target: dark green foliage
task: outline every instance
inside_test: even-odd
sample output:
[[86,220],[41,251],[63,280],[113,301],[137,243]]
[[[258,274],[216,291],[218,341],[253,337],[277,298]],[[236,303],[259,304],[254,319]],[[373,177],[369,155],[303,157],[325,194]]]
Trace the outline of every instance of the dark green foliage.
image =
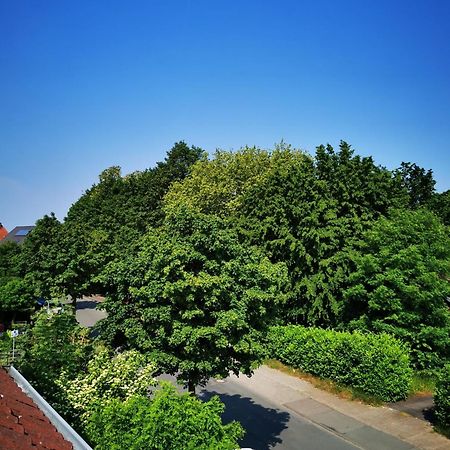
[[435,179],[434,181],[432,170],[427,171],[414,163],[406,162],[402,162],[400,168],[394,171],[394,175],[400,182],[402,186],[406,191],[408,195],[409,208],[418,208],[416,207],[426,206],[433,196],[435,187]]
[[178,394],[172,386],[165,383],[152,400],[146,397],[135,396],[124,402],[115,400],[99,407],[90,420],[88,427],[88,433],[97,450],[139,450],[143,449],[152,450],[234,450],[238,448],[237,440],[243,437],[244,432],[241,426],[235,422],[223,426],[221,417],[224,407],[217,397],[213,398],[208,402],[204,402],[188,394]]
[[34,294],[38,297],[42,297],[49,299],[56,294],[56,280],[59,274],[59,267],[62,259],[65,264],[64,252],[60,243],[60,236],[61,224],[52,212],[50,216],[46,215],[37,221],[35,227],[24,241],[21,247],[21,253],[20,257],[21,265],[21,271],[25,278],[32,288]]
[[32,309],[35,303],[34,297],[31,289],[24,279],[16,277],[11,277],[8,279],[3,278],[3,283],[0,284],[0,312],[17,312],[26,311]]
[[427,205],[428,208],[434,212],[437,216],[441,218],[441,219],[445,225],[450,226],[450,190],[440,193],[435,193],[430,200]]
[[32,288],[29,283],[25,281],[20,270],[21,252],[21,247],[17,244],[13,242],[5,242],[0,244],[0,321],[13,319],[16,312],[21,312],[29,310],[33,306],[34,300]]
[[450,315],[444,300],[450,295],[450,241],[449,230],[430,212],[422,208],[416,211],[400,210],[393,210],[388,218],[380,218],[366,234],[360,244],[360,250],[352,256],[356,265],[355,271],[350,275],[348,288],[344,293],[346,300],[346,317],[351,328],[390,333],[409,343],[412,351],[412,359],[417,369],[428,370],[442,366],[450,357]]
[[333,380],[360,390],[365,393],[385,401],[395,401],[405,398],[408,394],[412,378],[412,371],[410,367],[407,347],[396,339],[386,334],[377,335],[369,333],[364,334],[357,332],[351,333],[290,325],[273,327],[269,336],[270,357],[276,358],[285,364],[320,377]]
[[80,370],[86,365],[90,350],[90,343],[87,335],[89,330],[81,328],[77,323],[74,314],[70,312],[63,312],[55,314],[42,310],[34,318],[34,325],[28,332],[22,349],[25,353],[19,368],[22,373],[45,398],[56,407],[59,412],[63,414],[67,411],[62,397],[62,393],[55,382],[63,371],[67,379],[73,379]]
[[129,345],[150,354],[153,361],[165,372],[174,374],[189,385],[190,389],[214,375],[228,376],[228,371],[250,373],[253,365],[262,359],[264,352],[262,340],[269,324],[273,319],[281,295],[280,290],[285,280],[284,266],[274,265],[256,251],[245,247],[240,244],[235,233],[226,227],[223,221],[215,217],[181,210],[167,218],[163,227],[149,232],[142,240],[138,254],[109,267],[109,286],[116,286],[116,293],[107,298],[105,305],[108,312],[103,328],[102,336],[106,337],[108,333],[123,336]]
[[342,307],[341,290],[351,268],[349,253],[357,239],[374,218],[386,213],[391,206],[406,204],[406,193],[388,170],[375,165],[372,159],[355,156],[349,145],[342,142],[338,153],[330,146],[318,146],[315,158],[281,143],[272,153],[253,148],[245,148],[235,153],[217,152],[211,161],[201,161],[195,164],[190,175],[183,181],[172,186],[166,197],[166,208],[170,210],[178,205],[227,218],[239,231],[244,242],[260,247],[273,262],[283,262],[288,266],[291,286],[289,300],[280,314],[283,321],[299,322],[311,324],[334,325],[340,323]]
[[164,162],[157,163],[155,168],[122,176],[120,167],[115,166],[105,170],[100,174],[99,182],[86,192],[70,209],[63,225],[61,248],[65,254],[67,263],[62,266],[58,282],[64,292],[74,296],[92,293],[106,293],[109,287],[103,285],[102,269],[109,262],[121,258],[148,228],[160,225],[163,219],[162,200],[170,185],[186,176],[192,164],[203,157],[203,151],[196,147],[189,147],[183,142],[178,142],[168,153]]
[[189,147],[183,142],[178,142],[168,153],[164,162],[158,162],[155,168],[122,176],[120,167],[115,166],[105,170],[99,175],[99,182],[86,192],[69,210],[66,222],[71,224],[76,223],[89,230],[102,230],[108,232],[112,241],[116,232],[124,228],[141,232],[145,232],[148,227],[160,225],[163,216],[161,210],[162,199],[171,184],[175,181],[183,179],[187,174],[191,165],[203,157],[203,151],[196,147]]
[[447,364],[442,370],[438,381],[436,385],[436,390],[434,395],[435,413],[436,418],[439,425],[446,428],[450,428],[450,364]]
[[17,243],[10,241],[0,243],[0,284],[4,278],[20,276],[19,266],[19,262],[21,247]]
[[357,239],[375,218],[386,213],[391,206],[404,204],[404,195],[398,183],[386,169],[376,166],[371,158],[363,158],[354,155],[349,145],[342,141],[338,153],[330,145],[318,147],[314,159],[288,148],[282,147],[273,152],[268,171],[243,192],[236,215],[239,226],[246,241],[263,249],[273,262],[284,262],[288,266],[291,282],[290,299],[281,315],[282,319],[294,322],[332,326],[340,323],[343,308],[341,290],[351,269],[349,253]]

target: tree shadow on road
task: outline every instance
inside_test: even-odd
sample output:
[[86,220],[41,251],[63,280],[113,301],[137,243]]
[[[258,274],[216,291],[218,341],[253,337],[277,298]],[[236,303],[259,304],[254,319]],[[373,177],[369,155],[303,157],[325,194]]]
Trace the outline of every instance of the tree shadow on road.
[[240,444],[243,447],[248,447],[257,450],[264,450],[273,448],[275,445],[282,442],[280,435],[283,430],[287,428],[287,424],[290,418],[289,413],[270,408],[265,407],[256,403],[250,398],[237,395],[222,394],[214,391],[209,391],[203,390],[200,395],[202,399],[207,400],[216,394],[225,405],[225,411],[222,417],[226,424],[234,420],[239,421],[246,431],[245,437]]
[[86,300],[82,299],[84,300],[77,300],[77,310],[92,309],[96,309],[98,302],[97,302],[93,300]]

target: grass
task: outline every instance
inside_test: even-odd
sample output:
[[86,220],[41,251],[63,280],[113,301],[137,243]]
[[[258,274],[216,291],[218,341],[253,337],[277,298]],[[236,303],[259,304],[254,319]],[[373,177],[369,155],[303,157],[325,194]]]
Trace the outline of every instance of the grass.
[[[273,359],[264,361],[267,366],[309,382],[315,387],[334,394],[341,398],[352,400],[358,400],[371,405],[382,405],[383,401],[373,396],[371,396],[354,388],[340,384],[331,380],[321,378],[283,364],[277,360]],[[426,396],[433,395],[437,379],[436,375],[420,372],[415,372],[413,376],[411,388],[409,393],[409,397],[414,396]]]
[[424,396],[433,395],[435,388],[437,377],[434,375],[427,374],[422,372],[415,372],[413,376],[412,383],[410,391],[410,396],[414,395],[415,396]]
[[269,359],[264,362],[267,366],[303,380],[307,381],[317,388],[333,394],[344,399],[358,401],[374,406],[379,406],[385,404],[379,398],[366,394],[359,390],[338,383],[328,379],[323,379],[302,371],[283,364],[277,360]]

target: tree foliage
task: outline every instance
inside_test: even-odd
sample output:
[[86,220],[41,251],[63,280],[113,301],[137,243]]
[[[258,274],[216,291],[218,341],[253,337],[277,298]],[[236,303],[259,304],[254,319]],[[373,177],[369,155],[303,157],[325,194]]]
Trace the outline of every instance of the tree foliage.
[[20,370],[38,391],[42,395],[51,403],[57,405],[59,411],[64,415],[67,407],[61,391],[56,382],[63,371],[68,379],[73,379],[86,365],[91,349],[91,344],[88,338],[88,330],[80,327],[77,322],[73,313],[65,311],[58,313],[49,313],[44,309],[37,313],[34,318],[34,324],[27,333],[23,348],[25,354],[20,365]]
[[0,282],[6,278],[20,276],[20,265],[19,261],[20,255],[20,246],[16,243],[12,241],[8,241],[6,242],[2,242],[0,246]]
[[416,207],[426,206],[433,196],[435,188],[435,179],[434,181],[432,170],[426,170],[414,163],[406,162],[402,162],[400,167],[394,172],[394,176],[398,178],[402,186],[406,191],[408,195],[409,208],[418,208]]
[[283,144],[279,145],[272,153],[253,148],[245,148],[235,153],[218,152],[211,161],[200,161],[195,164],[190,175],[182,181],[174,184],[168,192],[165,205],[167,210],[183,205],[193,209],[227,218],[239,231],[244,242],[260,247],[273,262],[283,262],[288,266],[291,284],[289,301],[280,316],[291,321],[313,324],[334,325],[339,322],[342,308],[341,289],[349,271],[349,252],[354,242],[373,219],[387,212],[389,207],[405,204],[406,195],[399,183],[387,169],[376,166],[371,158],[363,158],[354,155],[349,145],[342,141],[338,153],[330,146],[318,146],[315,158]]
[[0,283],[0,312],[18,312],[30,310],[34,305],[34,297],[30,287],[22,278],[16,277],[12,277]]
[[446,364],[448,365],[444,366],[439,376],[434,397],[435,410],[435,414],[438,424],[442,427],[448,430],[450,426],[450,364]]
[[153,375],[155,367],[144,355],[134,350],[124,352],[113,356],[105,348],[99,348],[87,365],[86,371],[80,371],[75,378],[65,371],[55,380],[57,386],[63,393],[69,405],[71,420],[85,429],[90,417],[94,412],[96,408],[103,408],[110,400],[117,400],[121,402],[135,395],[149,395],[151,386],[156,385]]
[[441,219],[445,225],[450,226],[450,190],[440,193],[435,193],[430,200],[427,206],[430,210],[434,212],[437,216],[441,218]]
[[164,384],[152,400],[147,397],[134,396],[125,401],[113,400],[96,411],[89,420],[88,433],[91,439],[99,450],[120,450],[124,449],[137,450],[145,449],[152,450],[233,450],[239,447],[237,440],[243,437],[244,431],[236,421],[226,425],[222,423],[221,417],[224,407],[217,397],[205,402],[187,394],[178,394],[172,385]]
[[419,369],[430,369],[442,365],[450,356],[450,316],[444,300],[450,295],[450,241],[449,230],[430,212],[422,208],[416,211],[400,210],[393,210],[388,218],[381,217],[366,234],[360,244],[360,248],[353,256],[356,266],[349,279],[349,288],[345,291],[346,305],[346,314],[352,327],[390,333],[411,344],[413,360]]
[[61,224],[52,212],[50,216],[46,215],[37,221],[35,227],[24,241],[21,247],[21,271],[25,278],[32,288],[35,296],[49,299],[60,294],[56,288],[56,282],[59,272],[59,267],[65,264],[66,261],[64,252],[60,243],[60,236]]
[[254,363],[260,361],[264,354],[262,339],[269,323],[274,316],[285,276],[283,266],[272,264],[256,251],[240,244],[235,233],[224,225],[223,221],[218,218],[184,209],[170,216],[161,228],[149,232],[142,240],[137,255],[111,266],[109,285],[116,285],[116,293],[106,300],[108,315],[103,330],[114,334],[121,333],[128,344],[149,354],[161,370],[176,375],[181,380],[189,384],[190,389],[214,375],[228,376],[228,371],[250,373]]
[[108,262],[121,258],[128,248],[133,246],[135,241],[149,228],[159,226],[163,220],[162,200],[170,185],[186,176],[192,164],[203,157],[203,151],[196,147],[188,147],[183,141],[174,145],[163,162],[157,163],[156,167],[122,176],[120,167],[114,166],[103,171],[99,177],[99,182],[86,192],[70,209],[63,225],[61,236],[62,241],[59,247],[65,254],[66,263],[62,268],[58,280],[65,293],[75,296],[92,293],[106,293],[109,287],[102,285],[102,271]]
[[169,187],[173,182],[183,179],[189,171],[191,165],[204,156],[203,151],[196,147],[189,147],[183,142],[177,142],[168,153],[164,162],[157,163],[156,167],[122,176],[120,167],[114,166],[103,171],[99,177],[99,182],[86,192],[69,210],[66,222],[69,224],[76,223],[88,230],[102,230],[109,233],[111,240],[122,229],[136,230],[142,233],[150,226],[159,226],[163,217],[161,210],[162,200]]

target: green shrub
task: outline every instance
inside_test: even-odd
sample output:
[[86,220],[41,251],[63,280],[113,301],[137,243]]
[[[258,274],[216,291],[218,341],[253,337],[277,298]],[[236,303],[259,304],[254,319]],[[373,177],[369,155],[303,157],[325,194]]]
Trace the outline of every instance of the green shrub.
[[34,325],[21,339],[18,346],[23,352],[23,356],[16,362],[16,366],[46,400],[64,417],[67,413],[67,402],[64,394],[56,383],[63,372],[67,379],[73,379],[80,372],[84,370],[91,351],[91,342],[88,337],[89,330],[83,328],[78,325],[75,315],[69,311],[64,311],[60,313],[48,313],[44,308],[34,316]]
[[143,449],[152,450],[233,450],[240,447],[237,442],[244,434],[242,427],[236,422],[224,425],[220,419],[225,407],[216,396],[208,402],[204,402],[189,394],[178,394],[170,384],[163,384],[162,389],[157,392],[153,400],[143,396],[135,395],[124,401],[116,399],[99,406],[95,413],[90,417],[87,430],[89,437],[97,450],[139,450]]
[[441,373],[438,381],[436,385],[436,389],[434,397],[435,409],[435,413],[437,421],[439,425],[446,428],[450,426],[450,364],[447,364],[443,369]]
[[153,376],[155,367],[146,356],[134,350],[125,351],[114,356],[110,355],[107,349],[99,347],[96,354],[89,361],[86,370],[80,373],[73,379],[67,378],[65,373],[55,382],[70,405],[69,419],[77,426],[84,427],[97,405],[102,404],[112,399],[122,401],[134,395],[145,395],[149,392],[149,388],[155,384]]
[[407,346],[388,334],[377,335],[369,333],[363,334],[359,332],[340,332],[315,328],[308,328],[290,325],[273,327],[269,334],[271,357],[275,358],[288,365],[306,372],[344,384],[360,390],[365,393],[385,401],[395,401],[406,397],[412,381],[412,373]]

